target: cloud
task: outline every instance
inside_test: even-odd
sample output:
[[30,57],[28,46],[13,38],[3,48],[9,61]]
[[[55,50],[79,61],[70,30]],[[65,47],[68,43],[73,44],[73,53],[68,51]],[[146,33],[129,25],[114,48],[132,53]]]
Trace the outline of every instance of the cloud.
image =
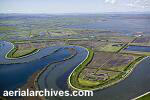
[[150,0],[129,0],[130,2],[129,1],[128,6],[133,7],[137,7],[146,8],[150,8]]
[[116,3],[116,0],[105,0],[105,3],[109,3],[112,4]]
[[134,7],[143,8],[150,8],[150,0],[105,0],[105,3],[114,4],[122,5],[126,5],[130,7]]

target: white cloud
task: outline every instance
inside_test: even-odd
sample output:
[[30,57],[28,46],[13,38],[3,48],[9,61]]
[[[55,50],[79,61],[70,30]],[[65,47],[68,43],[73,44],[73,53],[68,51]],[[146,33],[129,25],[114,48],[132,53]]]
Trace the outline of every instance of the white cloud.
[[105,3],[109,3],[113,4],[116,3],[116,0],[105,0]]
[[145,8],[149,8],[150,6],[150,0],[128,0],[130,1],[128,5],[128,6],[133,7],[138,7]]
[[113,4],[126,5],[130,7],[134,7],[143,8],[150,8],[150,0],[105,0],[105,3]]

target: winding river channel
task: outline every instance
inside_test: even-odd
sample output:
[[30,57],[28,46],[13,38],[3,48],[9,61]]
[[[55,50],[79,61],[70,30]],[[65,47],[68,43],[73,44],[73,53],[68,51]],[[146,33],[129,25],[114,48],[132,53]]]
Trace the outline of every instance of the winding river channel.
[[[33,55],[31,55],[27,57],[19,59],[6,59],[5,56],[13,47],[14,46],[10,43],[5,41],[1,41],[0,52],[0,93],[2,94],[3,89],[4,90],[13,90],[19,87],[20,87],[26,83],[28,78],[35,72],[42,69],[46,66],[49,65],[46,71],[41,74],[38,80],[38,84],[40,89],[45,89],[43,88],[58,90],[68,90],[67,83],[67,79],[69,75],[77,65],[81,63],[86,57],[88,53],[86,49],[78,46],[63,46],[55,47],[55,46],[47,48],[41,49],[40,51]],[[141,95],[146,92],[150,91],[150,57],[147,57],[137,65],[133,72],[129,76],[129,77],[117,84],[105,89],[97,91],[94,92],[94,96],[92,97],[48,97],[48,99],[55,100],[84,100],[82,99],[89,100],[129,100],[140,95]],[[76,52],[74,56],[72,52],[71,52],[69,48],[73,48]],[[15,63],[17,64],[12,64]]]

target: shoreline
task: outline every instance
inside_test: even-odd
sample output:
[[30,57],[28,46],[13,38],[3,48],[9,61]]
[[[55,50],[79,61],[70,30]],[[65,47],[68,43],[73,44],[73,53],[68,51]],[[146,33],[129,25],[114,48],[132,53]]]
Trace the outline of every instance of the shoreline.
[[[46,72],[44,71],[48,69],[47,68],[52,64],[49,65],[49,64],[42,69],[43,70],[38,70],[38,72],[34,72],[32,76],[31,75],[29,79],[21,88],[21,89],[26,87],[27,88],[28,88],[32,87],[32,89],[36,90],[40,90],[40,89],[37,82],[38,82],[38,79],[43,72]],[[117,81],[102,87],[94,89],[90,89],[90,90],[95,91],[100,90],[105,88],[109,88],[107,87],[114,85],[127,78],[132,72],[136,67],[137,63],[138,64],[145,59],[149,57],[150,56],[145,56],[147,57],[144,57],[138,61],[133,64],[133,67],[128,71],[127,72],[123,77],[122,79],[121,77],[121,79]],[[89,52],[87,48],[85,48],[88,52],[88,53],[85,59],[74,69],[69,76],[70,78],[72,73],[73,75],[73,73],[75,70],[77,68],[83,63],[85,62],[89,55]],[[79,89],[75,87],[70,83],[70,86],[67,87],[71,88],[70,87],[76,90],[81,90],[83,89]],[[70,59],[74,56],[76,55],[72,55],[72,56],[65,59],[61,61],[55,62],[53,63],[56,63],[64,61]],[[43,100],[42,98],[44,97],[39,97],[38,95],[38,99],[37,98],[35,99],[32,100]],[[58,49],[53,52],[53,53],[57,51],[58,50],[60,49]],[[28,99],[22,99],[25,100],[30,100]],[[84,48],[83,46],[82,48]],[[27,85],[27,87],[25,86]]]
[[[38,71],[33,73],[32,76],[30,76],[26,83],[21,87],[21,89],[25,89],[26,90],[28,88],[35,91],[38,90],[40,90],[38,83],[38,79],[40,76],[41,75],[45,72],[45,69],[46,71],[48,67],[51,67],[49,66],[55,63],[62,62],[66,60],[70,59],[76,55],[77,53],[75,50],[75,54],[74,54],[67,58],[61,61],[55,62],[51,64],[46,65],[43,69],[39,70]],[[37,100],[45,100],[45,97],[41,97],[37,96],[38,97],[22,97],[23,100],[30,100],[28,99]]]
[[34,84],[37,90],[39,90],[39,86],[37,84],[39,77],[46,71],[49,66],[50,68],[50,65],[61,62],[65,61],[72,58],[73,57],[77,54],[77,51],[74,52],[76,53],[67,58],[62,60],[63,61],[58,61],[51,64],[49,64],[46,66],[39,72],[34,81]]
[[[27,89],[31,90],[36,91],[36,89],[34,85],[34,80],[40,71],[39,69],[38,71],[33,73],[32,76],[30,76],[26,83],[21,87],[22,90],[26,90]],[[28,97],[21,97],[22,100],[42,100],[41,97],[37,96],[32,96],[34,97],[30,96]]]
[[[14,60],[18,59],[25,58],[29,56],[33,55],[39,52],[41,50],[39,49],[38,49],[35,51],[31,53],[26,54],[22,56],[14,58],[12,57],[8,57],[9,53],[10,53],[14,50],[12,49],[15,49],[15,45],[13,43],[9,42],[13,47],[9,50],[5,56],[6,59],[10,59],[11,60],[16,59]],[[15,50],[15,52],[16,52],[16,51]]]
[[147,92],[139,96],[132,99],[130,100],[136,100],[140,99],[140,98],[145,96],[149,94],[150,94],[150,90],[149,92]]
[[[49,66],[55,63],[63,62],[64,61],[70,59],[76,55],[77,53],[77,51],[74,52],[76,53],[67,58],[61,61],[55,62],[51,64],[49,64],[46,66],[41,70],[38,70],[40,71],[33,73],[36,75],[32,75],[28,82],[21,88],[25,88],[23,87],[27,85],[30,87],[33,87],[35,91],[36,90],[40,90],[40,88],[38,82],[39,77],[47,70],[47,68],[51,67]],[[38,99],[34,99],[37,100],[45,100],[45,97],[39,97],[38,95]],[[29,99],[24,99],[27,100]],[[28,85],[29,83],[30,85]],[[31,80],[31,78],[32,78],[32,79]],[[33,84],[31,84],[31,83],[32,83]],[[27,88],[28,88],[28,87],[27,86]]]
[[[16,62],[6,63],[8,62],[4,63],[0,63],[1,64],[18,64],[30,62],[35,60],[43,58],[48,56],[52,54],[53,53],[57,52],[60,48],[58,48],[49,54],[39,58],[28,61],[20,62]],[[7,59],[9,60],[17,60],[19,58],[15,59]],[[13,49],[9,50],[10,53],[11,50]],[[4,58],[6,59],[8,58]],[[40,50],[39,49],[39,51],[40,51]],[[6,55],[5,54],[5,56],[6,56]],[[23,58],[24,58],[24,57],[23,56]]]
[[71,84],[71,77],[74,72],[81,64],[85,62],[89,55],[89,51],[86,47],[85,49],[86,49],[88,53],[85,59],[73,70],[69,76],[67,82],[68,80],[67,84],[68,82],[68,87],[71,87],[73,89],[81,91],[79,90],[82,90],[75,87]]
[[[134,63],[134,61],[136,60],[140,60],[136,62],[135,63],[136,64],[133,64],[133,67],[131,69],[127,70],[125,74],[121,76],[123,77],[121,78],[116,81],[109,84],[104,85],[93,89],[83,89],[77,88],[71,84],[70,79],[71,81],[70,77],[71,79],[71,76],[78,66],[79,67],[87,58],[76,67],[70,75],[68,79],[68,84],[70,88],[76,90],[80,91],[87,90],[96,91],[104,89],[116,84],[124,80],[129,77],[129,76],[133,71],[136,67],[137,63],[138,64],[145,59],[149,57],[150,56],[145,56],[147,57],[141,57],[140,59],[140,57],[136,59],[135,59],[132,63],[131,61],[131,65],[133,63]],[[130,64],[129,65],[130,67]]]

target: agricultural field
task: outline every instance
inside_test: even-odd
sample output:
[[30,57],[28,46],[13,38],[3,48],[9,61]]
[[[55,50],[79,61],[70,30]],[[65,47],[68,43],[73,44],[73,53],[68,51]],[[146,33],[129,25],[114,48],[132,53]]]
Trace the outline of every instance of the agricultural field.
[[116,52],[120,50],[121,48],[122,50],[122,47],[126,44],[122,43],[108,43],[103,46],[99,46],[99,50],[98,48],[99,51],[112,52]]
[[10,53],[8,53],[7,57],[12,58],[16,58],[28,55],[34,53],[38,52],[40,49],[45,48],[52,46],[56,46],[57,44],[57,46],[61,45],[59,46],[66,45],[64,40],[60,41],[61,40],[55,40],[53,41],[42,41],[44,42],[36,41],[12,41],[15,43],[14,48]]
[[104,35],[97,38],[99,39],[103,42],[104,41],[115,43],[127,43],[131,42],[136,38],[133,36],[128,37],[130,36],[123,36],[119,35],[119,36],[116,34],[112,34],[114,35],[110,35],[108,36]]
[[137,37],[133,42],[128,44],[129,45],[125,47],[122,51],[122,53],[128,53],[140,55],[149,56],[150,55],[149,51],[150,53],[150,37],[146,37],[142,36],[143,37]]
[[69,27],[76,24],[77,26],[84,23],[92,23],[96,20],[99,20],[97,18],[93,18],[96,19],[94,20],[89,17],[85,17],[81,16],[77,18],[75,17],[77,16],[64,16],[46,15],[38,15],[38,17],[35,15],[26,15],[22,14],[18,15],[12,14],[14,15],[1,14],[0,21],[0,36],[2,35],[4,37],[1,37],[4,40],[25,40],[42,39],[61,38],[77,38],[94,36],[105,35],[106,35],[107,32],[109,35],[118,33],[106,30],[92,29],[73,28]]
[[90,63],[85,67],[88,68],[95,69],[100,68],[102,64],[103,64],[107,61],[114,55],[116,55],[114,53],[104,52],[94,52],[94,55],[92,60],[91,63]]
[[126,69],[129,65],[132,62],[136,59],[139,58],[131,55],[120,54],[101,52],[96,52],[90,64],[89,64],[83,69],[79,75],[78,80],[80,85],[81,85],[80,89],[81,87],[87,89],[85,88],[98,87],[100,85],[104,85],[104,84],[106,85],[109,80],[111,84],[111,80],[115,80],[115,78],[116,78],[125,73],[126,73]]
[[68,43],[70,45],[77,45],[82,46],[87,48],[91,48],[95,49],[95,50],[99,48],[99,46],[103,46],[107,44],[107,42],[101,42],[97,40],[91,40],[93,41],[89,40],[69,40]]
[[126,54],[116,54],[112,56],[111,56],[109,60],[107,60],[107,62],[102,66],[100,67],[103,69],[108,70],[123,71],[124,71],[125,68],[132,62],[139,57],[137,55],[137,57],[132,55]]
[[12,58],[17,58],[21,57],[34,53],[38,51],[38,48],[37,48],[31,44],[16,44],[13,50],[8,53],[7,57]]
[[[143,29],[140,27],[133,28],[132,24],[124,26],[125,23],[130,23],[131,19],[127,22],[127,16],[120,17],[120,15],[83,15],[78,16],[74,15],[63,15],[59,16],[55,15],[26,15],[20,14],[18,15],[14,14],[10,15],[1,14],[0,19],[0,41],[5,41],[13,43],[15,45],[14,49],[10,52],[4,57],[15,58],[19,58],[36,53],[44,48],[55,46],[62,48],[62,49],[58,52],[49,53],[48,57],[43,57],[43,59],[38,59],[36,63],[39,65],[39,69],[43,67],[40,65],[46,64],[43,70],[40,69],[33,71],[34,77],[30,74],[32,81],[27,82],[32,86],[27,85],[27,89],[29,87],[36,90],[36,86],[34,82],[38,82],[38,79],[43,73],[43,78],[45,83],[43,84],[49,84],[52,89],[54,85],[55,87],[61,89],[66,88],[70,90],[78,89],[89,90],[98,90],[106,88],[110,86],[118,83],[128,77],[130,73],[131,73],[139,62],[145,57],[150,55],[150,38],[149,34],[137,35],[137,29]],[[51,67],[51,61],[56,60],[50,58],[54,58],[58,59],[58,64],[54,65],[54,67]],[[75,56],[72,56],[68,59],[67,55],[73,54],[75,49],[77,51]],[[68,51],[63,48],[64,46],[73,46]],[[115,27],[116,22],[124,22],[119,24]],[[108,21],[113,23],[107,24],[103,24]],[[28,68],[34,69],[32,64]],[[128,82],[129,86],[135,84]],[[51,75],[55,76],[50,81]],[[47,64],[50,64],[49,68],[47,68]],[[45,71],[45,72],[49,74],[44,74],[44,70]],[[63,73],[68,73],[68,77],[66,74]],[[76,46],[80,46],[77,49]],[[135,24],[137,24],[137,20]],[[143,26],[145,27],[145,23]],[[61,58],[59,62],[59,58]],[[20,65],[18,68],[20,69]],[[48,78],[44,78],[45,76]],[[1,50],[1,43],[0,48]],[[37,63],[44,63],[40,64]],[[67,72],[73,72],[71,73]],[[50,75],[50,77],[47,76]]]
[[126,44],[133,41],[135,38],[131,37],[127,38],[128,37],[121,37],[115,36],[117,37],[113,36],[114,37],[106,36],[99,36],[101,37],[96,37],[92,39],[93,38],[84,39],[86,40],[80,39],[82,40],[68,40],[68,44],[73,45],[79,45],[87,48],[91,48],[95,51],[99,51],[110,52],[116,52],[122,49],[125,45]]
[[132,45],[145,46],[150,46],[150,37],[148,36],[139,36],[141,37],[137,37],[132,43],[129,44]]

